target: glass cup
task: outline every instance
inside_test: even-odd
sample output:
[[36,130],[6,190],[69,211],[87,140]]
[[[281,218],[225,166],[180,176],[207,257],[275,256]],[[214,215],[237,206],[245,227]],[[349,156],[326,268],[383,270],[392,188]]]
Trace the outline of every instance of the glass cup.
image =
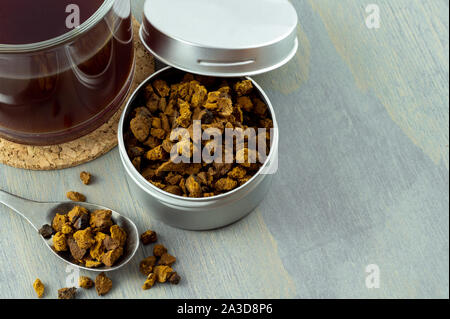
[[19,143],[30,145],[51,145],[71,141],[91,132],[106,122],[119,108],[124,101],[130,89],[134,73],[134,52],[130,0],[105,0],[100,8],[88,19],[78,27],[60,36],[39,43],[14,45],[0,44],[0,137]]

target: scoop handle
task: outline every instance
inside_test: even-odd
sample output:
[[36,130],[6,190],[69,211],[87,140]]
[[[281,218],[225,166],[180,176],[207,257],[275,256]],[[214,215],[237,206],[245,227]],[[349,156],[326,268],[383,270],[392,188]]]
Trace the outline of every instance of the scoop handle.
[[15,212],[22,216],[25,219],[37,230],[42,226],[43,221],[41,208],[39,204],[44,204],[34,201],[30,200],[14,195],[0,189],[0,203],[1,203],[10,208]]

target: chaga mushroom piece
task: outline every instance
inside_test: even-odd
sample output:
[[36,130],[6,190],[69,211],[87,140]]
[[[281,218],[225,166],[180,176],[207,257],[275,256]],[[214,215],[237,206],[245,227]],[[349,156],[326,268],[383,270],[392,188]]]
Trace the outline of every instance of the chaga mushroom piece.
[[68,248],[67,243],[66,235],[60,232],[57,232],[53,237],[53,246],[55,250],[56,251],[58,252],[67,251]]
[[246,111],[247,112],[251,112],[253,108],[253,103],[251,99],[247,96],[237,97],[237,106]]
[[71,201],[80,202],[85,202],[86,200],[86,196],[78,192],[72,191],[70,191],[66,193],[67,198],[71,200]]
[[238,166],[228,173],[228,175],[229,177],[235,179],[241,179],[245,177],[247,172],[246,171],[245,169],[239,166]]
[[160,244],[156,244],[153,249],[153,252],[154,256],[159,257],[160,257],[164,254],[167,253],[167,248],[164,246]]
[[82,248],[80,248],[75,240],[72,236],[71,236],[67,238],[67,243],[71,254],[75,260],[81,260],[85,255],[87,251],[86,249]]
[[92,175],[88,172],[83,171],[83,172],[80,173],[80,178],[84,185],[89,185],[91,181]]
[[217,181],[215,185],[215,189],[218,191],[229,191],[237,187],[238,184],[237,181],[227,177],[228,178],[222,178]]
[[157,279],[157,278],[156,274],[152,273],[150,273],[147,278],[142,287],[143,290],[147,290],[153,287]]
[[134,159],[135,158],[141,156],[145,153],[145,149],[141,147],[133,146],[135,147],[128,148],[127,153],[128,154],[130,158]]
[[102,272],[96,277],[95,282],[95,286],[97,293],[99,296],[103,296],[107,294],[112,288],[112,282],[110,278],[108,278],[104,272]]
[[224,117],[228,117],[232,115],[234,110],[233,107],[231,98],[226,97],[222,97],[220,98],[219,98],[218,102],[219,110],[220,108],[219,114]]
[[205,87],[199,84],[195,83],[193,86],[193,94],[191,98],[191,103],[194,108],[197,107],[201,107],[205,101],[207,95],[207,91]]
[[76,290],[78,290],[74,287],[70,288],[63,288],[58,290],[58,299],[75,299],[76,295]]
[[90,251],[90,256],[94,259],[100,262],[102,262],[102,258],[105,252],[105,248],[103,243],[107,235],[101,232],[97,232],[94,237],[95,243],[91,248]]
[[167,253],[164,253],[161,257],[159,261],[158,260],[158,265],[162,265],[171,266],[176,262],[176,257],[173,256]]
[[66,225],[63,225],[61,229],[61,233],[66,234],[64,235],[68,235],[72,233],[73,231],[72,227],[68,224],[64,224]]
[[158,79],[153,82],[153,86],[154,88],[158,93],[160,97],[166,97],[169,95],[170,91],[170,89],[166,82]]
[[74,226],[75,229],[79,230],[83,230],[89,227],[90,216],[88,215],[82,215],[78,218],[77,218],[73,226]]
[[206,102],[205,102],[204,106],[207,110],[214,111],[218,109],[219,108],[218,101],[222,95],[223,93],[219,91],[215,91],[213,92],[209,92],[207,96]]
[[214,122],[215,118],[214,113],[206,109],[204,110],[202,110],[199,115],[201,122],[201,124],[211,124]]
[[110,236],[108,235],[107,234],[104,240],[103,239],[103,244],[106,250],[108,251],[116,249],[120,247],[119,243]]
[[191,124],[191,120],[192,112],[191,112],[189,103],[181,99],[178,99],[178,105],[180,110],[180,114],[176,121],[177,124],[185,128],[186,128]]
[[166,177],[165,179],[168,184],[173,185],[178,185],[183,177],[181,175],[170,172]]
[[157,241],[157,236],[156,232],[155,232],[151,230],[148,230],[141,234],[140,238],[141,240],[144,245],[149,245],[147,244],[153,243]]
[[138,141],[143,142],[146,140],[150,133],[151,125],[151,120],[148,118],[138,114],[136,117],[131,120],[130,124],[130,128],[133,134]]
[[39,233],[43,238],[48,239],[54,234],[54,230],[50,225],[46,224],[47,225],[43,225],[39,230]]
[[168,281],[172,284],[174,285],[178,285],[181,280],[181,278],[178,274],[177,272],[172,272],[174,273],[170,274]]
[[111,238],[117,242],[118,242],[119,246],[124,246],[126,242],[127,238],[127,234],[124,229],[117,225],[114,225],[110,227],[110,230]]
[[94,285],[94,283],[92,279],[86,276],[80,276],[79,279],[79,285],[81,288],[88,289],[92,288]]
[[68,216],[63,214],[59,214],[57,213],[53,219],[52,224],[52,226],[55,232],[61,232],[62,228],[69,220],[68,221]]
[[89,215],[89,213],[87,209],[83,207],[79,206],[75,206],[67,215],[68,219],[69,219],[70,223],[74,224],[78,218],[82,216],[83,215]]
[[164,172],[176,172],[184,174],[190,174],[188,175],[197,174],[202,168],[202,164],[200,163],[182,163],[184,162],[178,163],[174,163],[169,160],[169,161],[166,162],[160,165],[156,171],[156,175],[159,175]]
[[235,84],[234,89],[236,93],[239,97],[242,96],[247,95],[252,92],[253,87],[252,82],[249,80],[243,80],[245,81],[238,82]]
[[180,196],[184,195],[182,190],[179,186],[173,185],[168,185],[170,186],[166,186],[163,190],[169,193]]
[[118,247],[118,248],[111,250],[102,255],[102,257],[101,259],[104,264],[109,267],[112,267],[123,254],[123,249],[122,247]]
[[153,271],[153,267],[156,265],[157,259],[155,256],[150,256],[146,258],[145,258],[140,262],[139,269],[142,274],[146,276],[147,276]]
[[88,259],[86,260],[85,261],[85,267],[90,268],[96,268],[102,265],[102,262],[96,261],[97,260]]
[[167,281],[172,273],[173,273],[173,269],[171,267],[167,266],[156,266],[154,270],[154,272],[156,275],[158,282],[163,283]]
[[162,160],[165,156],[165,152],[161,145],[158,146],[152,149],[146,153],[146,158],[151,161],[153,161]]
[[33,287],[38,297],[38,298],[42,298],[44,294],[45,288],[44,284],[43,284],[39,278],[38,279],[37,278],[33,284]]
[[202,195],[202,191],[201,186],[196,177],[192,175],[188,177],[186,181],[186,187],[191,197],[199,197]]
[[73,237],[77,244],[81,249],[88,249],[92,247],[95,243],[95,242],[92,230],[90,227],[87,228],[83,230],[80,230],[74,233]]
[[109,229],[113,224],[111,217],[112,217],[112,211],[110,210],[97,210],[93,212],[92,211],[90,218],[90,226],[95,229],[97,229],[101,231],[108,231]]
[[165,135],[166,135],[166,131],[161,128],[152,128],[150,132],[151,136],[156,138],[160,140],[164,139]]

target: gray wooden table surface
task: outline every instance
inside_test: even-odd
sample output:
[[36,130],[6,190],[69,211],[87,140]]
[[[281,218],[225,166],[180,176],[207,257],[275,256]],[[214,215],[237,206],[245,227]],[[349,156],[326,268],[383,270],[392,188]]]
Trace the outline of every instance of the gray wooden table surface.
[[[148,291],[141,291],[143,279],[138,270],[138,261],[150,253],[150,249],[141,247],[132,263],[125,268],[111,274],[115,287],[105,298],[348,298],[411,298],[449,297],[449,64],[449,0],[376,0],[380,10],[380,29],[368,29],[365,24],[367,0],[293,0],[300,19],[298,30],[300,48],[295,58],[281,69],[256,77],[273,102],[281,129],[280,166],[270,194],[252,214],[238,223],[216,231],[194,232],[175,229],[150,219],[146,211],[129,191],[116,149],[95,161],[77,168],[48,172],[34,172],[0,166],[0,188],[31,199],[48,201],[65,200],[65,191],[74,189],[88,194],[89,201],[114,208],[135,220],[141,231],[151,228],[159,232],[161,240],[179,260],[175,267],[184,279],[179,286],[162,285]],[[33,228],[3,205],[0,209],[0,298],[36,298],[31,285],[37,276],[48,286],[46,298],[55,298],[57,289],[64,286],[67,278],[66,267],[44,247]],[[366,288],[366,266],[375,263],[380,269],[380,287],[371,289]],[[83,186],[77,177],[81,170],[91,171],[97,178],[92,186]],[[132,0],[135,14],[140,17],[143,0]],[[96,298],[95,291],[82,291],[79,298]]]

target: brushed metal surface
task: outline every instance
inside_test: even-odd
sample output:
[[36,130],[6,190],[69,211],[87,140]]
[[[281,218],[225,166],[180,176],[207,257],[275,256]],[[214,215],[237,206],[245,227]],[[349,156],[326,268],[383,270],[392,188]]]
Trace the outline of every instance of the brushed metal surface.
[[278,126],[272,106],[268,98],[262,89],[255,81],[248,77],[252,81],[256,91],[267,105],[271,113],[274,125],[274,133],[271,150],[267,157],[266,161],[258,172],[245,184],[227,193],[207,198],[188,198],[171,194],[160,189],[149,182],[136,170],[127,154],[124,139],[124,132],[127,128],[130,113],[134,107],[134,101],[144,87],[156,78],[175,76],[184,72],[171,67],[167,67],[150,76],[137,88],[129,100],[121,117],[119,124],[118,134],[120,158],[126,173],[128,184],[133,189],[140,204],[147,208],[149,213],[154,217],[167,224],[179,228],[193,230],[206,230],[218,228],[228,225],[244,217],[262,201],[269,190],[272,174],[264,174],[264,172],[276,172],[276,168],[270,169],[277,164],[279,138],[278,133]]
[[145,3],[144,7],[143,22],[140,33],[141,39],[149,51],[162,62],[188,72],[211,76],[232,77],[260,74],[280,67],[289,61],[295,54],[299,45],[297,37],[297,27],[298,19],[296,11],[290,2],[286,0],[245,0],[214,1],[206,0],[152,0]]

